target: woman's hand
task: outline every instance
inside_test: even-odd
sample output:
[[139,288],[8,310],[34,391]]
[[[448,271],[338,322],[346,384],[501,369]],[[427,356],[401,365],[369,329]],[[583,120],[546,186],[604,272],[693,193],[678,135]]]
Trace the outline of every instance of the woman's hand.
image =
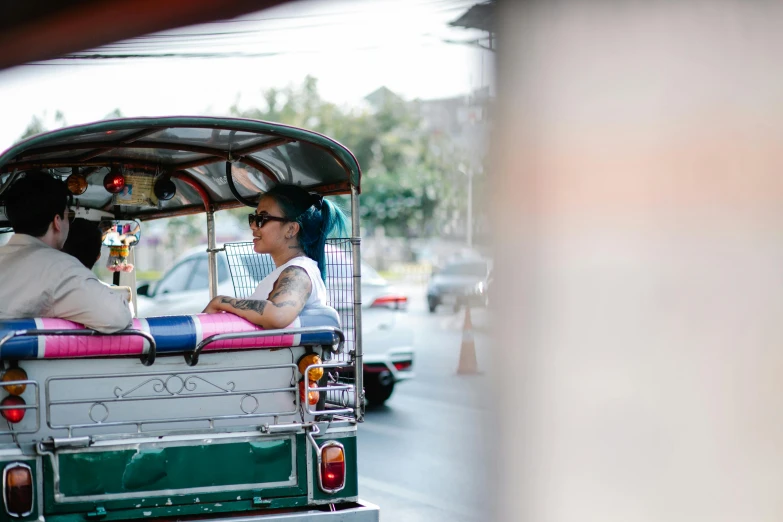
[[221,307],[224,303],[224,300],[229,299],[225,296],[217,296],[211,300],[207,306],[201,313],[213,314],[222,312],[225,310]]

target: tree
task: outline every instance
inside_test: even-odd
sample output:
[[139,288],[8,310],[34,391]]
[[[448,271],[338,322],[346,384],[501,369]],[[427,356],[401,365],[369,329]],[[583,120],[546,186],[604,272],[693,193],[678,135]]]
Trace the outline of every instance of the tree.
[[415,105],[397,97],[387,97],[376,106],[364,109],[343,109],[322,99],[318,92],[316,79],[308,76],[301,86],[266,90],[261,95],[261,107],[242,110],[235,103],[230,110],[232,115],[283,123],[315,130],[331,137],[347,146],[354,154],[363,170],[362,223],[371,235],[377,227],[383,227],[387,235],[410,238],[435,235],[459,205],[464,206],[464,184],[455,183],[456,162],[450,155],[437,153],[449,147],[445,137],[433,136],[423,128]]
[[45,132],[47,130],[44,125],[42,119],[38,116],[34,115],[23,133],[20,137],[18,141],[20,141],[41,133]]
[[[354,153],[363,171],[361,219],[365,232],[371,235],[379,228],[383,228],[387,236],[409,238],[442,235],[461,235],[466,206],[467,179],[458,166],[465,160],[446,136],[434,134],[423,127],[416,102],[409,102],[386,90],[390,94],[378,97],[366,108],[342,108],[321,98],[316,78],[307,76],[301,85],[262,91],[258,100],[251,100],[252,108],[241,110],[236,102],[230,109],[231,115],[283,123],[315,130],[331,137],[344,144]],[[25,133],[25,137],[45,131],[45,112],[42,117],[34,116]],[[172,221],[170,233],[187,236],[193,233],[185,223]],[[244,221],[246,208],[228,212]],[[56,124],[65,125],[65,117],[58,111],[55,117]],[[118,109],[108,114],[106,118],[122,117]],[[345,209],[349,207],[347,198],[337,199]]]
[[[45,122],[48,113],[44,112],[41,116],[34,115],[22,135],[17,142],[41,133],[46,132],[48,129]],[[63,113],[57,110],[54,117],[54,123],[59,127],[67,126],[67,123]]]
[[[35,135],[51,130],[51,127],[46,124],[47,113],[45,110],[42,115],[34,115],[23,133],[17,141],[23,140]],[[67,126],[67,121],[63,112],[57,109],[54,116],[53,123],[59,128]],[[116,108],[101,118],[104,120],[122,118],[123,114],[119,108]]]

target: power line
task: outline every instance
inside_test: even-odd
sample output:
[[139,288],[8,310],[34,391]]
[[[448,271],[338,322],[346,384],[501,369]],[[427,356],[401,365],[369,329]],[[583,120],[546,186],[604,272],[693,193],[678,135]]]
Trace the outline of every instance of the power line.
[[[334,48],[328,50],[320,49],[309,49],[257,52],[186,52],[180,53],[172,52],[150,53],[126,53],[104,54],[95,53],[83,54],[73,54],[43,62],[31,62],[21,66],[64,66],[109,65],[110,60],[159,59],[217,59],[240,58],[265,58],[289,55],[321,54],[334,52]],[[366,51],[380,49],[393,44],[374,44],[369,45],[339,48],[343,51]],[[436,42],[422,42],[418,47],[432,47]]]
[[[257,38],[250,38],[239,40],[222,41],[205,43],[199,40],[184,41],[162,45],[157,43],[150,43],[122,46],[107,46],[84,52],[67,55],[64,57],[69,58],[76,55],[87,56],[91,54],[101,54],[108,55],[116,53],[123,54],[164,53],[186,51],[190,49],[197,50],[207,48],[211,49],[220,48],[226,49],[235,48],[237,52],[250,48],[261,46],[282,46],[287,49],[291,47],[278,39],[269,39],[260,33]],[[442,41],[446,35],[440,35],[429,32],[424,33],[409,33],[405,35],[408,40],[418,38],[434,38]],[[397,45],[397,41],[387,41],[392,44]]]
[[[172,43],[177,43],[177,41],[188,42],[194,38],[198,38],[207,41],[214,40],[229,39],[239,35],[253,35],[268,32],[283,32],[313,29],[323,27],[333,27],[337,25],[354,25],[362,19],[353,19],[353,20],[278,27],[261,27],[251,30],[224,31],[212,32],[176,33],[160,33],[135,37],[131,39],[113,43],[99,48],[100,49],[116,46],[128,46],[137,45],[145,40],[153,40],[157,42],[161,42],[165,40],[166,44]],[[435,12],[446,12],[461,9],[461,7],[449,7]],[[322,17],[325,15],[304,15],[300,17],[282,17],[279,19],[289,18]]]

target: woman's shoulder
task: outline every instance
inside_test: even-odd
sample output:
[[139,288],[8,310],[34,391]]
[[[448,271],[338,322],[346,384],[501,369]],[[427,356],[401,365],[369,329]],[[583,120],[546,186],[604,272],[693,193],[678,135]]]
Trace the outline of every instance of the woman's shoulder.
[[307,256],[299,256],[292,259],[283,266],[285,268],[298,267],[306,271],[309,276],[312,280],[320,280],[320,270],[316,261]]
[[284,269],[293,266],[297,266],[306,269],[318,268],[316,261],[307,256],[299,256],[290,260],[284,265],[280,268]]

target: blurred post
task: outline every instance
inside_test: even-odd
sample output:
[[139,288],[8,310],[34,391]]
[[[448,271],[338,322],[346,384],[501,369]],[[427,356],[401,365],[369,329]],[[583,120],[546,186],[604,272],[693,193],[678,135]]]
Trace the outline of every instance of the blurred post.
[[463,170],[467,177],[468,186],[467,189],[467,217],[466,230],[467,246],[472,249],[473,243],[473,170],[471,166],[469,166]]
[[457,168],[467,179],[467,202],[466,225],[466,243],[468,248],[472,248],[473,244],[473,231],[474,226],[473,221],[473,185],[474,169],[473,165],[469,164],[460,163]]
[[491,506],[496,506],[495,521],[776,521],[783,518],[783,279],[783,73],[778,62],[783,43],[783,4],[759,1],[532,2],[500,1],[499,24],[499,108],[490,175],[497,300],[493,299],[496,340],[492,381],[499,426],[487,428],[496,437]]

